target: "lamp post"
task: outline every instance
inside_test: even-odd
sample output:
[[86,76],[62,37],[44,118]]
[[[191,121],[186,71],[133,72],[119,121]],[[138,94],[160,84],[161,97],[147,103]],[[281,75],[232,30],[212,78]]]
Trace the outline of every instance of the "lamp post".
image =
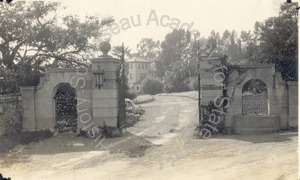
[[201,59],[200,54],[200,45],[197,40],[197,52],[198,68],[198,102],[199,118],[199,125],[201,124],[202,118],[202,110],[201,108],[202,104],[201,97],[202,99],[201,94],[201,80],[200,65],[200,61],[199,56]]
[[105,73],[103,69],[101,71],[100,66],[100,64],[96,70],[95,69],[93,73],[95,78],[96,86],[100,91],[100,89],[103,85],[104,81],[105,83],[105,79],[104,77]]

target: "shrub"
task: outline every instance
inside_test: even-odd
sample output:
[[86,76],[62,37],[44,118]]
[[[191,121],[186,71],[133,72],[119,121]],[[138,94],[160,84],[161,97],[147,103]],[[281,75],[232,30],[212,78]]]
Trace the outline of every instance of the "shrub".
[[165,84],[163,90],[163,92],[167,93],[180,92],[185,92],[190,90],[189,83],[189,81],[187,80],[184,81],[179,83],[178,82],[166,83]]
[[[194,134],[195,135],[199,138],[201,137],[200,132],[202,128],[206,128],[205,124],[212,124],[207,120],[209,120],[209,116],[212,114],[214,109],[217,110],[222,111],[221,107],[219,108],[215,106],[213,101],[210,101],[208,105],[206,106],[202,106],[202,121],[199,126],[196,127]],[[212,127],[213,125],[218,131],[219,132],[211,131],[212,134],[222,133],[225,133],[225,125],[224,121],[225,117],[226,116],[218,114],[216,115],[220,117],[220,121],[219,123],[215,125],[213,123]]]
[[160,80],[156,79],[147,79],[143,81],[142,85],[142,89],[145,94],[149,94],[154,95],[160,93],[164,92],[163,91],[163,87],[164,87],[162,82]]
[[174,92],[174,90],[173,86],[169,83],[165,83],[163,88],[163,92],[165,93],[169,93]]
[[78,135],[76,136],[88,137],[88,135],[87,131],[80,129],[80,131]]
[[102,137],[110,138],[119,137],[123,136],[122,130],[120,128],[108,126],[104,123],[104,125],[100,127],[99,128],[100,132],[98,133],[102,135]]
[[136,98],[137,97],[137,93],[133,91],[129,90],[127,90],[126,93],[125,98],[131,99],[132,100]]
[[[108,126],[104,123],[103,126],[99,126],[98,129],[99,131],[96,135],[95,133],[95,137],[99,137],[101,134],[101,137],[110,138],[119,137],[123,136],[122,130],[121,128]],[[89,137],[89,133],[87,131],[80,129],[80,134],[77,136],[88,137]]]
[[[203,120],[202,125],[205,126],[205,124],[209,123],[208,121],[209,119],[209,117],[212,113],[213,115],[213,110],[216,110],[223,111],[221,106],[220,108],[216,107],[213,101],[210,101],[208,105],[204,107],[204,110],[202,110],[203,114]],[[217,125],[213,125],[217,128],[218,132],[216,133],[225,133],[225,124],[224,122],[225,116],[224,114],[220,115],[222,114],[218,114],[216,115],[220,117],[220,121]]]
[[140,121],[141,117],[145,112],[140,106],[135,105],[133,101],[128,99],[125,99],[126,107],[126,124],[125,122],[124,128],[133,126],[133,125],[139,121]]
[[140,116],[132,113],[126,113],[126,122],[124,126],[124,128],[130,127],[137,123],[139,120],[140,122]]
[[133,100],[125,99],[126,106],[125,111],[126,109],[126,113],[130,113],[139,115],[143,115],[145,112],[141,107],[133,103],[135,102],[131,101]]
[[185,78],[180,75],[181,74],[175,73],[167,72],[165,77],[164,80],[164,86],[163,91],[167,93],[178,92],[183,92],[188,91],[190,90],[189,85],[189,81],[188,77]]

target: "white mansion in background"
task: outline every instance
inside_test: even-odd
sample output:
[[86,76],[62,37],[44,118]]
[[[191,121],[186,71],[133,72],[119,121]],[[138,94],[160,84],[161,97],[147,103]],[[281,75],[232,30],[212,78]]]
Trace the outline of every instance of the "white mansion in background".
[[136,56],[136,57],[131,58],[127,61],[128,65],[128,69],[129,71],[128,76],[128,80],[129,88],[136,91],[140,91],[141,89],[142,81],[147,78],[152,78],[156,76],[156,71],[155,64],[150,61],[145,59],[146,58]]

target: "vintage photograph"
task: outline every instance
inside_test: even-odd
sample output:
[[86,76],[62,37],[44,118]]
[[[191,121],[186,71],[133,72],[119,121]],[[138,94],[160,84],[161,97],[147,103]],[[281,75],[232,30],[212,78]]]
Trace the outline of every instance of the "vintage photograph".
[[0,0],[0,180],[145,180],[216,180],[298,180],[298,97],[298,42],[299,4],[298,0],[144,0],[34,1]]

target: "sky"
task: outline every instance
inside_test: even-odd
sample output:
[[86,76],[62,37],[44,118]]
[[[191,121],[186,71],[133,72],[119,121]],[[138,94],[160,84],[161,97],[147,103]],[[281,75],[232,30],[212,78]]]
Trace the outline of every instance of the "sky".
[[[190,27],[190,30],[199,31],[201,36],[208,37],[212,29],[221,34],[226,30],[234,30],[239,33],[243,30],[253,30],[256,21],[263,21],[269,17],[278,16],[280,4],[286,2],[283,0],[198,0],[104,0],[91,0],[87,1],[71,0],[62,0],[62,5],[66,7],[66,11],[72,14],[76,14],[81,17],[88,15],[98,16],[100,19],[111,16],[115,19],[115,23],[112,29],[107,31],[111,36],[111,42],[112,46],[121,45],[124,41],[124,45],[131,48],[132,52],[136,52],[136,46],[142,38],[151,38],[155,40],[163,41],[166,34],[172,31],[173,29],[181,26],[185,28]],[[140,19],[140,24],[138,24],[138,19]]]

